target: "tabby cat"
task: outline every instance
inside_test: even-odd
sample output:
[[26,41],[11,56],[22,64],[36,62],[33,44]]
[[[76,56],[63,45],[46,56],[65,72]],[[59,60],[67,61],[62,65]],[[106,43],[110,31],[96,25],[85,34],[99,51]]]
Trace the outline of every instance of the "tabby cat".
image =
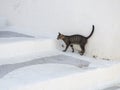
[[85,46],[87,42],[87,41],[92,35],[94,31],[94,25],[92,25],[92,31],[88,37],[87,37],[80,35],[77,34],[68,36],[66,35],[64,35],[60,33],[58,33],[57,40],[61,39],[62,40],[65,42],[66,46],[65,50],[63,50],[64,52],[68,49],[69,45],[72,49],[72,52],[74,52],[73,44],[77,44],[80,45],[81,49],[80,53],[82,56],[85,52]]

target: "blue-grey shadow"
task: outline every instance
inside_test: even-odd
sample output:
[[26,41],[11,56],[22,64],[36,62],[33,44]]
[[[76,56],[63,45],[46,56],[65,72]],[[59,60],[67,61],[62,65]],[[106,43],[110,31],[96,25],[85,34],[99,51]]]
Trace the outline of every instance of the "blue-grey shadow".
[[81,60],[76,58],[64,55],[58,55],[54,56],[46,57],[36,59],[29,61],[18,63],[12,64],[8,64],[0,65],[0,78],[4,77],[4,76],[10,72],[11,72],[17,69],[29,66],[34,65],[41,64],[54,63],[58,64],[56,63],[61,64],[67,64],[76,66],[80,68],[84,67],[88,67],[88,66],[90,63],[86,61]]

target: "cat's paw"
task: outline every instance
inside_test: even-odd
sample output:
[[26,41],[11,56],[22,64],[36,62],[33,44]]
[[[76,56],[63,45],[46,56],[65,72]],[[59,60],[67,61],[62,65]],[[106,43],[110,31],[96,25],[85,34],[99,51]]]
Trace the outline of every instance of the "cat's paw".
[[80,53],[80,55],[83,55],[83,53]]
[[81,55],[85,54],[81,51],[77,52]]
[[71,52],[74,53],[74,51]]
[[66,50],[63,50],[63,52],[66,52]]

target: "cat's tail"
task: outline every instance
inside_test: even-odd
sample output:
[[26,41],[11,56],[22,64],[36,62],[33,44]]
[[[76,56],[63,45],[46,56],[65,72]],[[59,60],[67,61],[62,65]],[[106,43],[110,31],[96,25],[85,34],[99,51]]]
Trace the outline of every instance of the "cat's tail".
[[95,28],[93,24],[92,26],[92,31],[88,37],[85,38],[89,39],[91,37],[94,31],[94,27]]

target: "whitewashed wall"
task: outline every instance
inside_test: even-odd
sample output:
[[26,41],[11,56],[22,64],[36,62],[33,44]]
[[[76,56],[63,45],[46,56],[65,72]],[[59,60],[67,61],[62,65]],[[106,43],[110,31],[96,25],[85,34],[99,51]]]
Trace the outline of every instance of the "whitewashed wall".
[[119,32],[120,26],[120,0],[0,0],[0,16],[5,17],[7,17],[10,23],[18,27],[27,28],[28,32],[36,33],[38,34],[44,32],[52,32],[57,34],[58,31],[65,34],[76,34],[74,33],[81,34],[87,36],[91,31],[91,27],[94,23],[95,27],[95,31],[94,34],[90,40],[89,41],[86,47],[86,55],[91,56],[95,55],[101,58],[120,59],[120,54],[119,56],[120,50],[120,30]]

